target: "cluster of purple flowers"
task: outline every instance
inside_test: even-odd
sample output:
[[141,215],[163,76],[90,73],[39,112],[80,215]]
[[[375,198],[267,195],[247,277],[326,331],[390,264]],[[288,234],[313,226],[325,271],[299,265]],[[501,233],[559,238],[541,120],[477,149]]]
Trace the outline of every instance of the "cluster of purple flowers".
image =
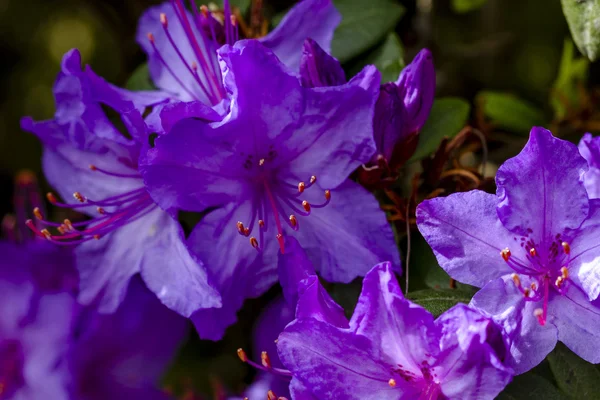
[[[0,399],[157,399],[169,396],[156,385],[184,334],[189,317],[201,339],[220,340],[246,299],[260,296],[279,281],[285,295],[266,310],[255,331],[258,364],[240,350],[239,357],[263,371],[245,394],[251,398],[332,399],[494,399],[514,376],[537,366],[560,340],[588,362],[600,363],[600,202],[600,142],[586,134],[578,148],[541,128],[534,128],[523,152],[500,167],[496,176],[497,195],[474,191],[424,201],[417,209],[417,226],[434,251],[440,266],[459,282],[481,287],[469,306],[460,303],[437,317],[404,297],[394,275],[402,271],[395,236],[375,196],[353,179],[355,171],[396,170],[408,159],[405,148],[413,146],[434,102],[435,76],[431,54],[423,49],[394,82],[381,84],[380,72],[370,65],[348,80],[338,61],[329,54],[333,32],[341,18],[330,0],[304,0],[294,7],[273,31],[263,38],[241,39],[236,18],[225,0],[223,12],[190,8],[181,0],[172,0],[148,10],[140,19],[137,38],[147,55],[155,91],[129,91],[110,84],[82,65],[77,49],[65,54],[54,88],[56,114],[48,121],[21,120],[23,129],[35,134],[43,144],[44,176],[64,200],[49,192],[47,199],[55,208],[83,213],[87,217],[53,222],[38,199],[30,203],[35,219],[17,218],[33,232],[33,238],[19,230],[20,243],[1,242],[5,255],[0,266]],[[346,283],[364,276],[359,302],[349,320],[318,280]],[[187,238],[177,216],[181,210],[204,214]]]

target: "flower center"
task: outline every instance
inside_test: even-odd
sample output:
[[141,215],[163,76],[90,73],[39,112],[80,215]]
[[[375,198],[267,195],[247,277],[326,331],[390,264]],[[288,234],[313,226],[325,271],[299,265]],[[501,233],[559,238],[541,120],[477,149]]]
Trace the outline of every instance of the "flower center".
[[[421,390],[421,394],[418,400],[433,400],[438,399],[438,395],[440,394],[440,389],[438,380],[435,372],[427,360],[423,360],[419,365],[415,366],[413,371],[398,364],[398,368],[392,370],[405,381],[417,385]],[[393,378],[388,381],[388,385],[393,388],[397,386],[397,381]]]
[[[313,210],[325,207],[331,202],[331,190],[324,190],[325,201],[319,204],[312,204],[300,197],[317,182],[317,178],[314,174],[307,182],[302,181],[293,183],[279,177],[276,172],[270,169],[268,164],[275,158],[274,154],[271,158],[259,158],[257,173],[251,176],[257,190],[252,200],[252,209],[248,225],[239,220],[236,225],[239,234],[246,237],[250,237],[250,244],[256,249],[260,251],[264,240],[264,235],[268,230],[269,226],[268,219],[269,214],[273,217],[276,233],[275,237],[278,242],[281,252],[285,252],[283,230],[284,222],[294,231],[299,230],[299,222],[297,216],[309,216]],[[253,170],[252,156],[249,156],[244,164],[244,169]],[[252,234],[257,224],[258,238]]]
[[[547,248],[536,246],[535,242],[530,237],[520,237],[520,247],[524,249],[527,262],[512,256],[511,250],[507,247],[500,252],[501,257],[515,272],[512,276],[514,284],[521,292],[527,301],[532,301],[536,302],[543,301],[542,307],[534,309],[534,315],[542,326],[546,325],[548,304],[550,293],[550,288],[562,295],[568,286],[570,255],[571,250],[568,242],[562,240],[559,233]],[[526,276],[527,283],[522,281],[521,276]],[[538,247],[545,251],[540,252]]]
[[15,340],[5,340],[0,342],[0,400],[9,399],[20,387],[24,385],[23,368],[24,360],[21,346],[19,342]]
[[[160,20],[168,45],[162,48],[171,48],[176,52],[176,57],[167,57],[157,47],[154,34],[150,32],[147,36],[157,58],[173,78],[188,95],[197,100],[208,99],[212,105],[218,104],[225,96],[225,92],[221,82],[221,75],[216,52],[218,48],[225,44],[234,44],[239,38],[236,17],[231,14],[230,8],[227,1],[221,15],[217,15],[204,5],[196,9],[194,1],[190,1],[193,14],[190,18],[186,10],[183,0],[170,0],[176,17],[176,21],[169,21],[165,13],[160,13]],[[174,38],[169,27],[170,22],[180,24],[192,53],[186,57],[186,51],[176,43],[181,38]],[[189,75],[187,78],[180,76],[182,64]]]
[[[60,223],[45,220],[41,210],[37,207],[33,210],[37,221],[27,220],[27,226],[37,235],[59,245],[70,245],[79,244],[93,239],[97,240],[121,227],[139,219],[151,212],[157,207],[143,185],[138,188],[124,192],[124,193],[99,200],[91,200],[78,191],[72,195],[80,203],[76,204],[59,203],[53,193],[48,193],[47,198],[50,203],[61,208],[78,210],[83,209],[95,208],[98,215],[88,220],[74,223],[67,219]],[[91,170],[119,179],[141,179],[140,174],[124,174],[112,172],[90,165]],[[52,234],[48,228],[55,228],[59,234]]]

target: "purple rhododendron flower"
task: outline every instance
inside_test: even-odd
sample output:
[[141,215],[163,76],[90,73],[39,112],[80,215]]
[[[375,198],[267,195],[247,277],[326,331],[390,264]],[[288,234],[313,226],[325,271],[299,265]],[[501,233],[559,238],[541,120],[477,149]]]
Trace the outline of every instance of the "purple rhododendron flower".
[[520,154],[504,163],[497,172],[496,181],[498,189],[496,195],[473,191],[425,201],[417,208],[417,221],[419,229],[432,248],[441,266],[456,280],[483,288],[472,299],[472,304],[502,323],[511,340],[511,364],[517,373],[525,372],[542,361],[560,340],[581,357],[593,363],[600,363],[600,312],[598,296],[600,292],[600,245],[600,201],[588,198],[583,179],[587,164],[573,144],[556,138],[546,129],[533,127],[527,144]]
[[190,235],[189,244],[205,263],[223,298],[223,308],[197,312],[192,318],[202,338],[219,339],[226,327],[235,321],[235,314],[245,298],[259,296],[276,281],[276,248],[285,253],[284,234],[294,233],[327,280],[347,282],[367,272],[364,266],[386,260],[400,263],[392,232],[375,198],[347,177],[355,168],[369,159],[375,150],[370,123],[379,82],[379,73],[370,66],[346,85],[329,88],[309,89],[301,87],[299,80],[277,58],[272,52],[257,41],[247,40],[219,49],[226,91],[231,92],[232,106],[222,122],[207,123],[190,117],[175,124],[169,133],[157,139],[142,167],[144,178],[152,196],[165,210],[176,209],[202,211],[212,207],[221,207],[206,216]]
[[[371,163],[378,163],[380,158],[392,163],[392,169],[399,163],[404,163],[414,152],[417,142],[417,135],[429,115],[434,100],[436,80],[432,56],[428,49],[423,49],[416,56],[401,72],[397,81],[382,84],[375,108],[373,123],[373,131],[377,150],[372,159]],[[307,39],[304,43],[300,69],[300,74],[303,87],[318,87],[337,86],[346,83],[345,74],[339,62],[325,51],[314,41]]]
[[584,183],[589,196],[592,199],[600,198],[600,137],[592,137],[592,134],[587,133],[582,138],[578,146],[581,155],[587,160],[589,168],[584,175]]
[[[404,299],[389,262],[376,265],[365,277],[362,292],[351,320],[340,324],[320,313],[318,318],[297,313],[295,321],[286,327],[278,339],[277,345],[280,359],[291,372],[294,378],[290,387],[293,399],[339,398],[350,399],[445,399],[450,398],[473,399],[493,399],[511,380],[513,371],[502,363],[508,346],[499,327],[490,319],[464,305],[456,305],[435,320],[428,311]],[[306,292],[298,298],[298,311],[306,301],[312,307],[320,303],[314,297],[306,298]]]
[[[180,225],[173,217],[160,209],[150,197],[138,172],[138,162],[149,142],[149,134],[140,111],[157,100],[153,94],[143,92],[135,94],[112,86],[94,74],[88,67],[82,72],[80,55],[75,49],[64,55],[61,71],[54,86],[57,109],[54,119],[37,123],[26,117],[22,122],[23,129],[33,132],[44,144],[43,167],[47,179],[63,198],[75,197],[79,203],[69,204],[59,203],[53,195],[47,196],[54,205],[83,212],[89,216],[89,221],[56,223],[43,220],[43,215],[38,211],[36,216],[45,229],[38,229],[30,222],[31,227],[41,236],[56,244],[79,245],[75,251],[76,262],[80,275],[79,301],[83,304],[97,303],[101,312],[114,312],[124,297],[131,277],[139,272],[148,286],[164,304],[187,317],[200,308],[220,306],[220,297],[210,284],[202,264],[188,251]],[[128,132],[121,133],[109,120],[101,106],[106,106],[118,112]],[[59,233],[52,233],[49,229],[57,229]]]
[[[239,38],[238,27],[230,8],[228,0],[224,1],[223,23],[207,7],[201,7],[200,12],[192,1],[192,13],[186,11],[184,0],[173,0],[148,9],[139,21],[137,39],[149,57],[150,75],[157,86],[178,100],[185,101],[195,101],[211,106],[219,104],[227,95],[222,79],[217,56],[217,49],[225,44],[233,45]],[[266,36],[259,39],[265,46],[271,48],[281,61],[294,71],[299,68],[302,44],[306,38],[312,38],[325,48],[329,49],[334,30],[341,19],[331,0],[304,0],[294,6],[273,31]],[[201,114],[207,111],[202,106],[196,106],[195,111]]]

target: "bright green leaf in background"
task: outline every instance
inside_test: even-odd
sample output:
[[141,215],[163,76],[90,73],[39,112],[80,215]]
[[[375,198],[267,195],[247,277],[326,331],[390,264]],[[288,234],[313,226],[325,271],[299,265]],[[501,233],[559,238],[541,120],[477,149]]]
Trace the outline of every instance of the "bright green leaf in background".
[[549,354],[547,358],[558,385],[561,390],[571,398],[576,399],[597,399],[600,392],[600,372],[596,366],[585,361],[569,350],[566,346],[559,342],[553,352]]
[[497,398],[497,400],[537,400],[541,399],[546,400],[567,400],[568,398],[557,389],[551,382],[544,378],[533,373],[527,373],[527,374],[516,376],[513,380]]
[[382,77],[381,82],[383,83],[396,81],[401,71],[405,65],[403,57],[403,48],[397,33],[391,32],[387,36],[384,42],[373,50],[361,60],[348,69],[348,79],[360,72],[365,65],[375,65],[381,73]]
[[476,101],[483,109],[484,115],[490,119],[495,126],[528,136],[528,134],[532,126],[546,125],[546,121],[544,117],[543,112],[531,104],[510,94],[500,92],[488,91],[478,93]]
[[550,99],[550,103],[555,113],[555,118],[560,120],[565,117],[569,109],[579,109],[581,100],[581,92],[580,88],[585,87],[590,62],[585,58],[576,56],[574,46],[572,41],[567,39],[564,43],[561,61],[557,78],[552,88]]
[[434,317],[437,317],[450,308],[458,303],[468,304],[471,300],[472,294],[470,291],[466,291],[451,289],[442,289],[438,290],[432,289],[427,289],[408,293],[407,298],[422,306],[434,315]]
[[130,77],[126,83],[125,87],[129,90],[133,90],[137,91],[144,90],[156,90],[156,88],[150,79],[148,66],[147,62],[137,67]]
[[332,44],[332,55],[343,63],[373,46],[380,41],[388,32],[392,31],[404,12],[404,8],[394,0],[334,0],[334,4],[342,15],[342,20],[335,32]]
[[452,0],[451,4],[454,11],[458,13],[464,13],[475,10],[475,9],[479,8],[485,4],[488,0]]
[[456,136],[465,125],[469,116],[470,110],[470,104],[463,99],[450,97],[435,100],[430,114],[420,133],[418,146],[410,161],[416,161],[428,156],[436,150],[444,137],[450,138]]
[[592,61],[595,61],[600,55],[600,0],[561,0],[563,11],[569,25],[571,33],[576,44],[580,51]]

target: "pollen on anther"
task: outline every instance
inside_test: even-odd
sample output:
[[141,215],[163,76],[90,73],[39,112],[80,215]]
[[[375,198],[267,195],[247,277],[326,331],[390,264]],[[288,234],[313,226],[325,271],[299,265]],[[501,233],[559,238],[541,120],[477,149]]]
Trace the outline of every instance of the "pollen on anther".
[[264,228],[265,224],[264,220],[260,219],[262,220],[258,220],[258,224],[260,228]]
[[63,225],[67,230],[71,231],[75,230],[75,229],[72,224],[70,220],[68,219],[64,219],[63,224]]
[[525,288],[523,291],[524,298],[525,297],[529,297],[530,291],[528,288]]
[[270,389],[267,393],[267,400],[277,400],[277,397],[275,393],[271,390]]
[[567,279],[569,276],[568,268],[564,266],[560,268],[562,276],[565,279]]
[[168,27],[168,21],[167,17],[165,13],[161,13],[160,16],[160,20],[161,24],[165,27]]
[[105,209],[101,207],[97,207],[97,209],[96,209],[99,214],[104,214],[106,213]]
[[249,241],[253,248],[258,249],[259,245],[258,240],[254,237],[250,237]]
[[512,279],[515,285],[515,286],[519,287],[521,286],[521,282],[519,276],[517,274],[513,273],[511,276]]
[[33,211],[34,216],[39,220],[42,220],[43,218],[43,216],[39,207],[35,207]]
[[243,362],[247,362],[248,360],[247,356],[245,352],[242,348],[238,348],[237,350],[237,354],[241,361]]
[[531,257],[535,257],[537,254],[537,252],[535,248],[531,248],[529,251],[529,252],[531,256]]
[[298,185],[298,191],[299,193],[303,193],[305,189],[305,183],[303,182],[299,182]]
[[389,386],[393,388],[394,387],[396,386],[396,381],[394,379],[390,379],[388,382]]
[[51,203],[53,204],[57,202],[57,200],[53,193],[52,192],[48,192],[46,195],[47,200]]
[[155,41],[154,36],[152,33],[147,33],[147,37],[149,41],[153,43]]
[[569,243],[565,242],[562,242],[561,245],[565,254],[569,255],[570,253],[570,247]]
[[561,276],[557,277],[557,278],[555,282],[555,286],[558,288],[560,288],[564,281],[564,278]]
[[101,235],[97,234],[92,237],[96,240],[99,240],[101,237]]
[[201,5],[200,8],[200,10],[203,16],[206,17],[208,16],[208,7],[205,5]]
[[532,282],[530,286],[533,291],[534,289],[534,292],[537,288],[537,286],[535,282]]
[[198,64],[194,61],[192,61],[190,65],[190,67],[193,69],[191,70],[197,71],[198,67]]
[[317,178],[317,177],[313,175],[312,177],[311,175],[310,182],[312,184],[314,184],[316,182]]
[[260,159],[259,162],[259,166],[263,166],[265,162],[265,161],[264,157],[263,159]]
[[328,202],[331,198],[331,194],[330,190],[325,190],[325,197]]
[[290,215],[289,218],[290,223],[292,227],[293,228],[295,229],[298,225],[297,219],[294,215]]
[[303,201],[302,202],[302,207],[303,207],[305,211],[309,212],[311,209],[311,207],[309,203],[307,203],[309,202],[305,200]]
[[82,203],[85,202],[85,197],[79,192],[74,192],[73,195],[73,197],[77,200]]
[[242,222],[240,221],[238,221],[236,225],[239,233],[243,235],[245,235],[245,228]]
[[540,318],[543,314],[543,309],[539,308],[536,308],[533,313],[534,316],[538,318]]
[[40,231],[46,239],[50,240],[52,237],[52,236],[48,230],[49,229],[43,229]]
[[235,16],[233,15],[231,15],[230,18],[231,24],[234,26],[236,26],[237,22],[237,20]]
[[89,167],[90,170],[95,171],[97,170],[97,168],[94,164],[90,164]]
[[262,351],[261,354],[261,361],[262,365],[266,368],[272,368],[272,366],[269,355],[268,355],[267,351]]
[[511,251],[507,248],[504,248],[500,253],[502,257],[505,261],[505,262],[509,262],[508,261],[511,255]]

